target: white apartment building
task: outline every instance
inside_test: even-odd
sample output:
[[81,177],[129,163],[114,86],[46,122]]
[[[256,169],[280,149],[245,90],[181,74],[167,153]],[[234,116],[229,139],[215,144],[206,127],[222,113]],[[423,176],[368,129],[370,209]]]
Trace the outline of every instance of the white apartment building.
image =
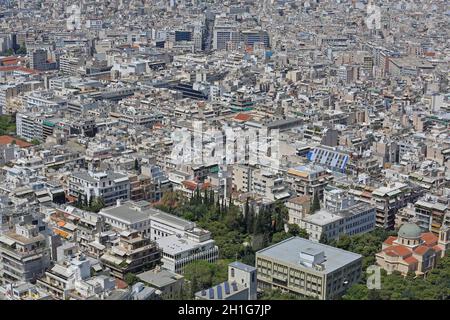
[[198,242],[188,238],[177,235],[166,236],[155,241],[163,252],[161,260],[163,268],[176,273],[183,274],[185,266],[192,262],[199,260],[204,260],[209,262],[213,262],[217,260],[219,255],[218,247],[215,245],[215,241],[211,239],[204,241]]
[[119,200],[129,200],[130,196],[130,184],[128,176],[119,173],[111,172],[92,172],[73,172],[69,179],[69,195],[78,199],[79,195],[86,198],[88,202],[93,198],[102,198],[106,206],[110,206],[114,204]]
[[300,223],[300,227],[304,229],[308,232],[310,240],[317,242],[321,239],[322,236],[325,236],[327,240],[337,239],[344,234],[349,235],[354,235],[369,232],[374,230],[376,221],[376,212],[375,207],[362,202],[358,202],[338,211],[330,211],[326,209],[320,210],[313,214],[303,218]]

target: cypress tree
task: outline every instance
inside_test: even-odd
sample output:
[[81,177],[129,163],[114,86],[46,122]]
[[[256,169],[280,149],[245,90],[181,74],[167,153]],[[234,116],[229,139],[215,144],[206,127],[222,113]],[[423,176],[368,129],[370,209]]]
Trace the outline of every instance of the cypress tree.
[[215,199],[214,190],[212,189],[210,189],[209,202],[208,204],[211,206],[215,205],[214,204],[214,197]]
[[317,193],[314,194],[313,202],[311,208],[311,212],[313,213],[319,210],[320,210],[320,203],[319,198]]
[[243,222],[244,226],[244,230],[248,230],[249,226],[247,225],[248,221],[249,213],[250,209],[249,208],[249,199],[248,196],[245,203],[244,212],[244,217]]
[[203,204],[208,205],[208,200],[209,202],[208,197],[208,191],[206,187],[204,190],[204,195]]

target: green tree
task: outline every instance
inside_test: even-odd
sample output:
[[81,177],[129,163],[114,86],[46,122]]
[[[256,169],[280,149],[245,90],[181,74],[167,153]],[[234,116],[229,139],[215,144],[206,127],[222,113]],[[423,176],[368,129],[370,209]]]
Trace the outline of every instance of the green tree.
[[309,235],[306,230],[306,229],[301,228],[299,233],[298,236],[299,237],[306,239],[309,239]]
[[124,277],[124,281],[130,286],[131,286],[140,281],[138,277],[134,274],[132,273],[126,273]]
[[313,194],[315,195],[314,196],[313,201],[311,207],[311,213],[313,213],[319,210],[320,210],[320,202],[319,197],[317,192]]
[[308,297],[304,297],[290,293],[285,293],[278,289],[265,289],[260,299],[261,300],[315,300],[315,299]]
[[138,159],[136,158],[134,161],[134,169],[135,171],[140,173],[141,167]]
[[16,54],[21,54],[19,55],[27,54],[27,50],[25,45],[22,45],[24,46],[20,46],[16,51]]
[[328,238],[324,232],[323,233],[322,231],[321,236],[319,240],[319,242],[323,244],[327,244],[328,242]]

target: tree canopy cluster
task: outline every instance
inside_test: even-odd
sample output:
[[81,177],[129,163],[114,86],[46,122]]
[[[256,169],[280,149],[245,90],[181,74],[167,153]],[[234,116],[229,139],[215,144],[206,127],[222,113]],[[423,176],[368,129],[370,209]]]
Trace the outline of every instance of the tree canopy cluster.
[[102,197],[91,197],[89,201],[86,200],[88,199],[80,194],[77,199],[77,200],[74,204],[74,206],[80,209],[87,211],[94,212],[98,213],[101,209],[105,207],[105,203]]
[[375,254],[381,251],[382,243],[390,236],[398,234],[394,231],[387,231],[377,227],[374,231],[362,234],[352,236],[344,235],[339,238],[339,240],[321,241],[324,243],[345,250],[360,254],[363,256],[363,270],[365,271],[368,266],[375,264]]
[[252,205],[247,200],[242,210],[231,202],[216,196],[212,190],[204,190],[196,189],[190,199],[185,198],[177,192],[171,192],[165,193],[160,202],[156,207],[162,210],[176,215],[190,221],[195,221],[199,227],[210,231],[219,248],[220,258],[238,260],[254,266],[254,251],[293,236],[300,236],[307,237],[306,232],[295,225],[289,225],[288,232],[285,232],[285,226],[288,216],[287,209],[282,202],[276,202],[273,208],[263,208],[257,213]]
[[344,300],[450,300],[450,258],[448,255],[439,261],[435,269],[431,270],[425,277],[414,277],[412,274],[405,277],[398,272],[394,272],[388,276],[385,270],[381,271],[381,289],[370,289],[364,284],[357,284],[349,288],[349,289],[343,297]]
[[16,133],[16,121],[14,116],[8,115],[0,115],[0,135],[15,135]]

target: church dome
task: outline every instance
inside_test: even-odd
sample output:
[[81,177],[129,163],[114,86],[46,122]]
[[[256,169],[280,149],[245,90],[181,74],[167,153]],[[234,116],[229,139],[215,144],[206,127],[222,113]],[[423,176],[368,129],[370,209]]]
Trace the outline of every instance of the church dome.
[[398,235],[400,237],[410,239],[415,239],[420,238],[422,232],[419,226],[417,226],[417,224],[409,222],[402,225],[399,230]]

